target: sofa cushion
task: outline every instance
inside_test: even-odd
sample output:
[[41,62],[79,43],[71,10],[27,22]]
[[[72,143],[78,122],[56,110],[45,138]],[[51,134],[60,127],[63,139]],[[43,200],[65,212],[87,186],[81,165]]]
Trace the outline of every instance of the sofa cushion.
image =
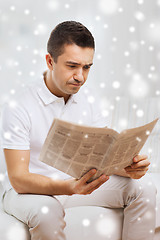
[[[67,240],[82,240],[80,239],[86,240],[90,239],[95,240],[101,240],[108,239],[117,240],[121,240],[121,235],[123,220],[123,213],[121,209],[116,209],[114,210],[106,208],[89,206],[85,206],[81,207],[78,207],[66,209],[65,220],[67,224],[65,229],[65,233],[67,237]],[[29,231],[27,226],[15,218],[7,214],[0,208],[0,233],[1,239],[6,240],[30,240],[30,236]]]
[[160,181],[160,174],[158,173],[149,173],[150,177],[151,175],[152,180],[155,185],[157,189],[157,196],[156,211],[156,229],[160,228],[160,183],[159,185]]
[[[108,239],[117,240],[121,240],[122,227],[123,221],[123,211],[120,209],[111,209],[99,207],[91,206],[76,207],[67,209],[66,210],[65,220],[67,224],[65,229],[65,233],[67,237],[67,240],[82,240],[80,239],[86,240],[90,239],[95,240],[103,240]],[[30,236],[29,231],[27,226],[15,218],[7,214],[0,208],[0,233],[1,239],[6,240],[30,240]],[[160,229],[157,227],[154,240],[160,240]]]
[[7,214],[1,209],[0,210],[0,239],[5,240],[30,240],[30,236],[29,231],[27,225],[26,225],[18,220],[14,217],[11,216]]
[[68,240],[72,239],[81,240],[89,240],[87,239],[98,240],[110,239],[115,240],[121,240],[122,229],[123,221],[123,213],[122,209],[110,209],[101,207],[91,206],[79,206],[81,207],[77,207],[66,209],[66,214],[65,218],[67,225],[65,229],[65,232]]

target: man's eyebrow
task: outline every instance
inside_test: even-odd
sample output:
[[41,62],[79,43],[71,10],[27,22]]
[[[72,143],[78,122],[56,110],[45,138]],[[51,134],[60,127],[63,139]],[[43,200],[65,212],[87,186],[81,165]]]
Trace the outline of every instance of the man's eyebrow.
[[[81,64],[76,62],[70,61],[66,61],[67,64],[70,64],[80,66]],[[85,66],[92,66],[94,64],[92,63],[88,64],[85,64]]]

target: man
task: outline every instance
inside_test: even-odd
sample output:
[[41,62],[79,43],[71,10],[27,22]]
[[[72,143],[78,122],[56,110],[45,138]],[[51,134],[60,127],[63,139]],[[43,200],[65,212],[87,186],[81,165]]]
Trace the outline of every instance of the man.
[[[74,122],[82,122],[87,125],[102,127],[106,127],[106,121],[102,118],[96,105],[88,102],[85,93],[79,90],[86,80],[91,66],[92,66],[95,46],[93,37],[87,28],[78,22],[70,21],[66,21],[58,25],[52,32],[48,41],[47,50],[46,61],[48,69],[45,73],[43,81],[34,84],[26,89],[22,96],[17,97],[15,107],[5,106],[2,115],[2,146],[4,150],[6,160],[8,175],[10,182],[5,182],[5,191],[3,199],[3,205],[6,212],[14,216],[28,225],[32,240],[62,240],[66,239],[63,231],[65,226],[64,217],[64,209],[68,207],[84,205],[94,205],[115,208],[124,208],[123,240],[152,240],[155,226],[155,188],[148,186],[146,178],[139,180],[147,171],[150,163],[145,155],[138,155],[133,160],[133,164],[115,175],[109,177],[104,174],[94,181],[87,183],[90,178],[95,174],[96,170],[92,169],[79,180],[73,178],[43,163],[38,160],[39,154],[53,120],[55,117]],[[42,208],[46,206],[48,210],[47,214],[43,214]],[[149,218],[146,213],[150,212]]]

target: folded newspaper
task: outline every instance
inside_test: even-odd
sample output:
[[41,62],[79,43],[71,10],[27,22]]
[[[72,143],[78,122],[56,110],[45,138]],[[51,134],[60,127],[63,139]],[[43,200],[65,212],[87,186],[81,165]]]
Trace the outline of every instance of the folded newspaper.
[[97,168],[97,173],[95,174],[94,179],[98,177],[102,174],[111,175],[127,166],[131,165],[133,159],[140,151],[158,120],[157,119],[143,126],[125,130],[119,133],[112,129],[108,128],[104,128],[90,127],[76,124],[69,122],[63,121],[59,119],[54,119],[44,144],[41,151],[39,160],[59,170],[64,172],[73,177],[78,179],[82,176],[89,170],[93,168]]

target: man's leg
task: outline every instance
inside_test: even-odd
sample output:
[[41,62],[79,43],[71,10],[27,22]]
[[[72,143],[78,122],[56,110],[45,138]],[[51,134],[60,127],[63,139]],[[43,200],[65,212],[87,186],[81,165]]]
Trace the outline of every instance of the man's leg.
[[[124,208],[124,216],[123,231],[122,240],[152,240],[154,236],[155,224],[155,210],[156,202],[155,204],[156,195],[156,191],[155,187],[151,181],[149,177],[145,176],[139,180],[134,180],[127,178],[116,176],[111,176],[109,180],[100,187],[99,189],[95,190],[92,194],[83,196],[81,195],[76,195],[68,196],[66,200],[63,205],[65,209],[71,207],[91,205],[107,207],[112,208]],[[57,197],[61,202],[61,196]]]
[[40,195],[24,194],[18,194],[12,189],[7,192],[4,197],[3,203],[4,209],[8,214],[12,215],[21,221],[28,225],[31,236],[31,240],[64,240],[66,239],[63,231],[65,226],[64,215],[63,207],[62,206],[57,199],[51,196]]

